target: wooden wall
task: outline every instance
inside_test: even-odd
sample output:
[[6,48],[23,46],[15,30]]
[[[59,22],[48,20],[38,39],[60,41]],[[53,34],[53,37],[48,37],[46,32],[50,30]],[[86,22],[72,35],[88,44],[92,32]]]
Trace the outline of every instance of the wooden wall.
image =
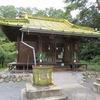
[[[75,61],[76,59],[76,62],[79,62],[78,57],[77,58],[73,56],[75,56],[75,52],[77,56],[79,52],[79,43],[78,41],[71,38],[69,39],[70,38],[66,38],[63,36],[57,36],[51,37],[48,35],[36,35],[24,34],[24,42],[34,47],[35,47],[36,54],[38,51],[45,52],[46,52],[46,62],[44,63],[50,64],[65,63],[63,62],[70,63],[71,63]],[[17,42],[17,51],[18,49],[17,62],[20,63],[33,63],[34,61],[33,57],[33,53],[32,49],[31,49],[23,44],[22,44],[20,40],[21,40],[21,37],[18,37]]]
[[[18,37],[17,42],[17,48],[18,52],[17,57],[17,63],[34,63],[33,54],[33,53],[32,49],[28,47],[22,43],[21,44],[21,39],[22,38]],[[38,47],[37,46],[38,41],[37,43],[37,35],[34,39],[34,36],[30,36],[25,34],[24,41],[26,43],[30,45],[35,48],[36,52]],[[33,38],[32,39],[32,37],[33,37]]]

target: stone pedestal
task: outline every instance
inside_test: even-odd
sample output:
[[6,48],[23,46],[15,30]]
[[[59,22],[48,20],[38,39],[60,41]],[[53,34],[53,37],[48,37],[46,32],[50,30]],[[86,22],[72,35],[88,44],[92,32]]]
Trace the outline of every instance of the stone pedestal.
[[33,68],[33,84],[36,85],[42,85],[40,86],[48,85],[52,84],[52,75],[53,67],[51,66],[32,66]]
[[68,100],[67,96],[63,93],[61,88],[57,86],[52,84],[52,75],[53,67],[51,66],[33,66],[33,76],[32,83],[27,83],[24,89],[21,90],[21,100]]
[[41,86],[32,85],[31,83],[27,83],[25,88],[21,90],[21,100],[68,100],[68,98],[65,94],[64,96],[64,93],[63,93],[61,88],[55,85]]
[[100,94],[100,78],[98,78],[97,77],[96,82],[93,83],[93,91]]

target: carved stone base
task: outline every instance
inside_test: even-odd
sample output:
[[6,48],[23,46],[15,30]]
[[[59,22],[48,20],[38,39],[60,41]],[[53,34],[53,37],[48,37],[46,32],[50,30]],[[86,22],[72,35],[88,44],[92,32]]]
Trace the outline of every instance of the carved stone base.
[[43,86],[35,86],[34,84],[34,87],[31,83],[27,83],[25,88],[21,90],[21,100],[68,100],[68,98],[65,94],[64,96],[64,93],[63,93],[61,88],[55,85]]

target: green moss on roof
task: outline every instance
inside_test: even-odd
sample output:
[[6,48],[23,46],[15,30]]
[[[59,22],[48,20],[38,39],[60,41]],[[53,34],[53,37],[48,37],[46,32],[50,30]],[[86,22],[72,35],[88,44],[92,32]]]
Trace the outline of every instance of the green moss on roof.
[[82,34],[96,34],[100,35],[100,33],[94,31],[92,28],[88,27],[81,26],[77,25],[75,25],[69,22],[68,20],[56,18],[47,17],[43,17],[30,14],[26,15],[24,12],[20,18],[11,19],[13,18],[8,19],[8,18],[6,19],[2,17],[0,17],[0,24],[3,25],[14,26],[19,27],[17,26],[22,26],[23,29],[30,29],[34,31],[35,30],[45,30],[49,31],[62,32],[66,32],[66,34],[71,32],[71,33],[75,34],[73,33]]
[[[55,18],[44,16],[39,16],[31,14],[27,14],[27,16],[30,20],[31,19],[44,20],[49,21],[53,21],[57,22],[55,21],[59,22],[63,22],[64,19],[60,18]],[[21,17],[24,18],[26,17],[26,14],[24,13],[22,13]]]
[[72,28],[76,28],[86,30],[90,31],[94,31],[94,29],[89,27],[81,26],[77,25],[73,25]]

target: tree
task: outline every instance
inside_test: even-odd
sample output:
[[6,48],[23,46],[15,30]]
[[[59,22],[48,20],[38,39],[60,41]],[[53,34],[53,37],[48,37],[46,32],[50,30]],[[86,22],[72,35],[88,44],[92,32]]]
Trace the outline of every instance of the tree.
[[81,59],[88,61],[89,61],[93,60],[96,56],[100,56],[100,39],[92,39],[88,40],[90,39],[85,39],[85,40],[81,45],[81,51],[80,53],[81,57],[80,55]]
[[41,16],[47,16],[57,18],[64,18],[69,20],[73,19],[72,18],[71,14],[67,14],[67,13],[60,9],[56,9],[52,7],[51,8],[47,8],[44,10],[39,10],[35,8],[34,11],[35,14]]
[[39,16],[47,16],[57,18],[64,18],[69,20],[72,21],[72,17],[71,14],[67,13],[60,9],[56,9],[51,7],[52,8],[47,8],[44,10],[40,10],[36,8],[32,8],[28,7],[27,8],[21,7],[16,8],[13,6],[0,6],[0,15],[6,18],[14,18],[20,15],[19,14],[20,12],[24,13],[23,12],[30,14],[35,14]]
[[13,42],[9,42],[9,41],[6,37],[2,36],[4,37],[0,37],[0,61],[2,64],[2,66],[4,62],[5,64],[5,65],[10,62],[15,61],[16,55],[16,50],[15,43]]
[[[66,5],[65,9],[66,7],[66,12],[68,13],[72,13],[70,12],[74,10],[78,10],[80,11],[76,18],[74,19],[73,23],[80,25],[87,26],[91,27],[95,29],[96,27],[100,32],[100,11],[99,13],[100,7],[99,8],[100,3],[99,0],[95,0],[97,1],[94,3],[89,4],[88,0],[65,0]],[[81,47],[80,58],[83,60],[90,61],[95,62],[93,63],[99,62],[100,58],[100,39],[84,39],[86,40],[81,43]]]
[[15,18],[18,12],[17,11],[15,7],[13,6],[0,6],[0,15],[6,18]]
[[35,8],[26,7],[28,8],[20,7],[15,9],[19,12],[24,12],[29,14],[33,14],[33,9]]
[[4,49],[0,46],[0,63],[3,68],[3,66],[5,58],[5,53]]
[[91,27],[95,29],[96,27],[99,31],[100,29],[100,23],[99,25],[100,21],[100,17],[99,10],[96,6],[96,4],[99,4],[98,0],[95,1],[97,2],[89,4],[88,0],[65,0],[65,2],[67,6],[64,8],[66,8],[66,12],[71,13],[71,11],[75,10],[79,10],[80,12],[77,16],[77,17],[73,22],[77,24]]

